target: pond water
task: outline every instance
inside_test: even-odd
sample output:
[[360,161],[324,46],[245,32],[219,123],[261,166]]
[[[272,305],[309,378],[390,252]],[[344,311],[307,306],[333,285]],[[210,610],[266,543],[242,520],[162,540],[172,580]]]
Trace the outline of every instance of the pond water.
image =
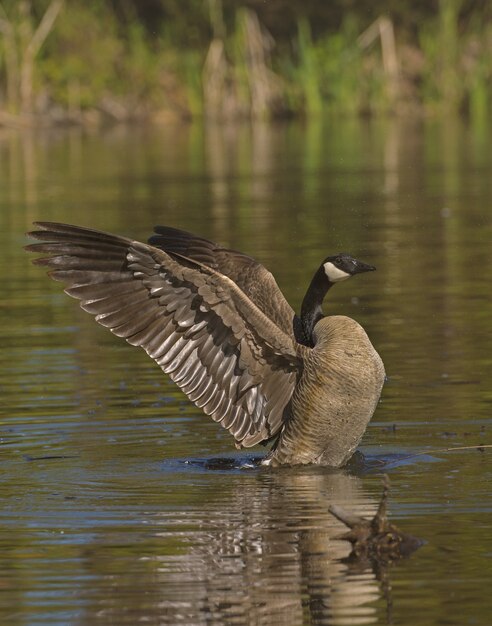
[[[490,132],[474,132],[456,121],[416,123],[319,120],[311,124],[115,129],[95,133],[75,129],[40,133],[4,131],[0,134],[0,239],[3,261],[0,277],[0,623],[11,625],[153,624],[188,625],[412,624],[490,624],[492,572],[492,451],[460,448],[492,444],[492,157]],[[330,290],[324,312],[350,315],[362,323],[385,362],[388,378],[380,403],[360,448],[373,463],[371,471],[332,471],[322,468],[261,469],[242,466],[265,449],[235,453],[231,437],[194,407],[144,354],[103,330],[34,265],[22,249],[33,220],[69,221],[146,240],[155,224],[176,225],[252,255],[269,267],[296,310],[318,263],[331,252],[348,251],[379,269]],[[391,477],[390,518],[403,530],[426,541],[410,558],[385,568],[345,562],[350,546],[336,538],[344,529],[327,511],[331,503],[370,517],[377,508],[383,472]],[[233,457],[232,468],[211,469],[205,461],[218,457]]]

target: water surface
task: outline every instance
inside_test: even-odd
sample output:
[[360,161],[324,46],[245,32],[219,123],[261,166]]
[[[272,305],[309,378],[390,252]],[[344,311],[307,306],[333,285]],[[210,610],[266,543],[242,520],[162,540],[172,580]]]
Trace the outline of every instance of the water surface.
[[[489,624],[492,546],[491,454],[487,449],[444,452],[449,447],[492,443],[492,300],[490,284],[492,265],[492,160],[489,138],[458,124],[407,124],[394,120],[387,123],[338,121],[303,124],[113,130],[94,134],[75,129],[46,133],[0,133],[0,241],[4,264],[0,277],[0,465],[0,623],[10,624],[396,624]],[[364,325],[385,362],[388,378],[380,404],[363,441],[362,450],[373,462],[371,471],[332,471],[322,468],[272,470],[246,467],[264,448],[235,454],[230,436],[196,409],[144,354],[101,328],[26,258],[24,233],[36,219],[72,222],[145,239],[157,223],[179,226],[253,255],[270,268],[293,306],[297,309],[314,270],[326,255],[346,250],[379,268],[377,272],[337,286],[329,295],[325,312],[351,315]],[[331,503],[370,517],[378,505],[383,470],[392,481],[390,516],[402,529],[427,541],[411,558],[385,569],[345,562],[350,546],[336,538],[344,528],[327,513]],[[205,459],[233,456],[233,468],[208,469]]]

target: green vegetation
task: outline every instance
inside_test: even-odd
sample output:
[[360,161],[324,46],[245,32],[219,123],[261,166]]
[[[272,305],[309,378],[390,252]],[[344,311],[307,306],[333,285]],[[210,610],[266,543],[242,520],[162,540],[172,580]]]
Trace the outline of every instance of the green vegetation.
[[284,2],[280,0],[240,2],[231,0],[164,0],[142,3],[132,0],[116,2],[72,0],[5,0],[0,3],[0,123],[40,119],[48,121],[100,122],[109,119],[124,121],[158,116],[195,117],[204,115],[220,119],[246,117],[269,118],[288,115],[315,115],[325,111],[347,115],[378,115],[414,111],[434,114],[457,113],[466,115],[483,126],[492,111],[492,10],[487,2],[476,0],[436,0],[432,2],[361,2],[347,10],[342,0],[327,3],[320,0]]

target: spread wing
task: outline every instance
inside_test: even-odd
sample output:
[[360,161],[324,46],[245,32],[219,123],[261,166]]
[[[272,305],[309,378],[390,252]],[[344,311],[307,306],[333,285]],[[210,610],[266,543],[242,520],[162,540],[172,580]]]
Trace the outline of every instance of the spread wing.
[[293,323],[295,314],[278,286],[274,277],[265,267],[250,256],[237,251],[224,248],[208,240],[179,229],[163,226],[156,226],[154,235],[149,238],[149,244],[159,248],[172,255],[174,253],[199,262],[219,272],[234,281],[248,298],[285,333],[293,336]]
[[48,267],[52,278],[65,284],[65,293],[79,300],[82,308],[95,316],[96,321],[133,345],[142,347],[198,407],[229,431],[240,445],[248,447],[273,436],[280,430],[284,417],[284,410],[291,396],[302,366],[294,340],[285,333],[250,300],[232,280],[199,260],[191,260],[175,249],[172,256],[153,246],[122,237],[84,228],[56,223],[40,222],[35,225],[40,229],[28,234],[40,242],[27,246],[28,250],[49,255],[34,262]]

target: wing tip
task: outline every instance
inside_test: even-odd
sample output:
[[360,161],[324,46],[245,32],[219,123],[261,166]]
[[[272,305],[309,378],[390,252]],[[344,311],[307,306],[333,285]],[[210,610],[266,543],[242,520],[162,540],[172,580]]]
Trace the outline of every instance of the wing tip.
[[61,232],[68,228],[74,228],[69,225],[62,223],[47,221],[35,221],[31,224],[38,230],[32,230],[25,233],[26,236],[30,238],[39,239],[46,236],[46,231],[57,232]]

